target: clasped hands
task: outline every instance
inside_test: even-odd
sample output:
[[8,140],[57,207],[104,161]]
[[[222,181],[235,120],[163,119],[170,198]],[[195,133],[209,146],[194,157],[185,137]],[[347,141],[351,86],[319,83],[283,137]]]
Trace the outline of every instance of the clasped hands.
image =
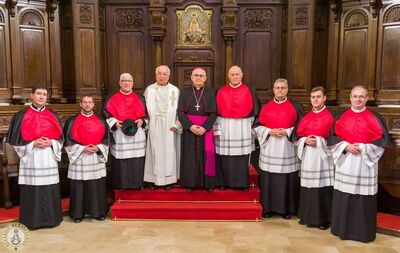
[[89,153],[90,154],[98,152],[98,150],[99,150],[97,146],[92,144],[88,144],[90,145],[85,146],[83,150],[85,153]]
[[40,138],[35,140],[33,146],[39,148],[43,148],[50,147],[52,144],[51,139],[50,139],[46,137],[42,137]]
[[204,127],[196,125],[192,125],[190,128],[190,131],[194,134],[199,136],[203,135],[206,131],[206,129]]
[[312,147],[316,147],[317,145],[316,136],[312,135],[308,136],[307,136],[305,140],[306,145]]
[[361,154],[361,148],[359,143],[353,143],[355,144],[351,144],[347,145],[345,149],[346,151],[355,155],[357,155]]
[[275,129],[271,129],[269,133],[270,136],[277,137],[282,137],[287,136],[287,133],[285,129],[283,128],[273,128]]

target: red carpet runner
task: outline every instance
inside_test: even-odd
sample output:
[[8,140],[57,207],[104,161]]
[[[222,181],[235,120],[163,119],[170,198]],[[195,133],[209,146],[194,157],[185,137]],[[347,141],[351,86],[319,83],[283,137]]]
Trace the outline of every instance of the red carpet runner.
[[204,190],[197,190],[189,192],[182,188],[177,187],[167,191],[163,189],[153,190],[115,190],[115,197],[116,201],[111,208],[111,217],[115,220],[140,219],[170,219],[174,220],[178,219],[187,220],[230,220],[257,221],[261,221],[262,208],[259,202],[259,198],[260,192],[257,186],[257,173],[251,165],[250,170],[250,187],[249,191],[232,190],[216,190],[213,192],[208,192]]

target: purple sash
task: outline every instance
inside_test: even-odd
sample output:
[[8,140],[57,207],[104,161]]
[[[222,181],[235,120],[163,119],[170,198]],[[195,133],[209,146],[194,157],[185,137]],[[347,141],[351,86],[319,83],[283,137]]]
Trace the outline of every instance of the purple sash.
[[[208,131],[207,130],[204,134],[205,154],[205,175],[208,176],[215,176],[215,151],[214,138],[213,131],[212,129]],[[208,117],[207,116],[187,115],[188,118],[193,124],[201,126],[206,121]]]

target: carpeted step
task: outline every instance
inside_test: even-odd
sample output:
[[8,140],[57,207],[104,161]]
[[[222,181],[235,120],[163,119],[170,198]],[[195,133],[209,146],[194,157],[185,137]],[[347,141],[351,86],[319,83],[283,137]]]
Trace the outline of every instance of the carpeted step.
[[160,202],[145,202],[133,203],[125,202],[119,203],[115,202],[111,208],[111,213],[112,219],[117,220],[142,219],[169,219],[192,220],[221,220],[219,221],[229,220],[260,221],[262,210],[260,203],[236,202],[237,203],[215,202]]
[[252,187],[259,185],[258,176],[258,174],[256,170],[252,164],[250,164],[249,167],[249,182],[250,186],[254,186]]
[[384,234],[393,235],[399,237],[400,237],[400,215],[390,214],[378,212],[377,217],[377,232],[383,233]]
[[230,189],[222,190],[215,189],[212,193],[205,190],[196,190],[189,192],[183,188],[173,188],[170,190],[161,189],[153,190],[145,189],[147,190],[115,190],[114,192],[116,201],[133,200],[142,200],[165,201],[249,201],[251,202],[256,201],[258,202],[260,198],[260,192],[259,188],[250,187],[248,191],[234,190]]

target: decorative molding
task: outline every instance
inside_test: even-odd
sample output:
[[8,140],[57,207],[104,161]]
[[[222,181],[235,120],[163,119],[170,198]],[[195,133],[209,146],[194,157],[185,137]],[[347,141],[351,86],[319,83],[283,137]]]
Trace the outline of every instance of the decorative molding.
[[49,0],[51,1],[47,1],[47,10],[49,17],[49,19],[52,23],[55,19],[55,12],[58,6],[58,4],[57,0]]
[[9,15],[14,18],[16,13],[15,8],[17,6],[18,0],[9,0],[8,3]]
[[391,7],[385,12],[383,24],[384,23],[397,22],[400,22],[400,5],[395,5]]
[[273,11],[270,9],[248,9],[244,12],[245,22],[245,26],[249,28],[258,29],[269,29],[272,25],[272,17]]
[[294,24],[296,26],[307,26],[308,24],[309,15],[308,12],[309,11],[307,5],[299,5],[294,7],[294,16],[295,14],[294,21],[295,21]]
[[79,10],[80,22],[82,24],[92,24],[92,15],[93,17],[92,5],[86,4],[82,4],[79,6]]
[[115,11],[116,21],[116,28],[121,29],[139,29],[143,27],[143,23],[142,18],[143,11],[140,9],[118,9]]
[[289,8],[285,7],[283,8],[282,27],[283,32],[286,32],[288,29],[288,9]]
[[330,3],[330,10],[331,10],[333,14],[334,21],[336,24],[339,20],[339,15],[341,10],[341,6],[340,1],[336,0]]
[[101,7],[99,7],[99,25],[101,30],[105,30],[106,29],[105,18],[105,8]]
[[5,20],[2,12],[0,10],[0,23],[5,23]]
[[359,9],[350,12],[345,19],[344,26],[347,27],[351,27],[368,25],[369,21],[367,13],[362,10],[359,10]]
[[400,130],[400,118],[394,117],[392,119],[392,126],[391,130]]
[[167,16],[165,13],[156,11],[150,14],[150,19],[149,17],[150,23],[150,27],[153,28],[160,28],[165,29],[166,27],[167,20]]
[[44,20],[42,16],[39,11],[32,9],[27,9],[20,14],[19,19],[19,24],[21,25],[25,25],[43,27],[44,25]]
[[374,19],[375,18],[376,18],[378,14],[380,6],[381,6],[381,0],[369,0],[369,3],[371,7],[371,13]]

